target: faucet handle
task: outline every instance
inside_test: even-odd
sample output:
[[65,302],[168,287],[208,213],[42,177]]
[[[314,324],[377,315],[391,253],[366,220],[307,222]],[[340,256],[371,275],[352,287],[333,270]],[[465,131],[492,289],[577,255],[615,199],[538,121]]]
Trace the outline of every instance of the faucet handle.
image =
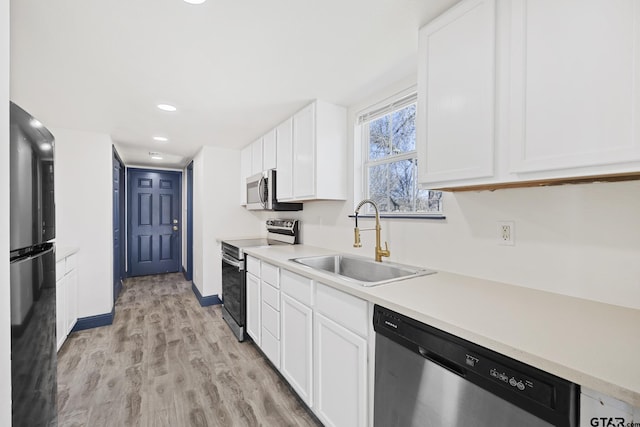
[[390,251],[388,247],[388,243],[389,242],[385,241],[385,248],[382,254],[382,256],[389,257],[390,255]]

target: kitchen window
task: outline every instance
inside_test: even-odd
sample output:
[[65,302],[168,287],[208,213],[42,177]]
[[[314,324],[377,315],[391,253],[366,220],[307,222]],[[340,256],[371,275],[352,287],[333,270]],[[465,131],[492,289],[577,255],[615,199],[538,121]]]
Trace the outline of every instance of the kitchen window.
[[[375,200],[381,214],[397,216],[409,215],[414,216],[442,216],[442,192],[424,189],[418,186],[417,173],[416,128],[415,123],[417,105],[417,95],[414,89],[366,110],[358,116],[357,123],[360,130],[362,167],[363,197]],[[373,213],[373,208],[368,205],[368,213]]]

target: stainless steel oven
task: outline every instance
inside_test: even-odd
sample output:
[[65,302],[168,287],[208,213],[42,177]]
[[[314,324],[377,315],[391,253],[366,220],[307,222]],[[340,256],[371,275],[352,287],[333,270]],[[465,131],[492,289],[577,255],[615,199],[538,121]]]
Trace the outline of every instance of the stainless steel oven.
[[294,219],[270,219],[265,222],[268,233],[267,238],[228,240],[222,240],[222,293],[223,307],[222,312],[223,318],[229,326],[239,341],[243,341],[245,337],[246,305],[246,274],[244,248],[265,246],[279,244],[296,244],[299,240],[299,221]]

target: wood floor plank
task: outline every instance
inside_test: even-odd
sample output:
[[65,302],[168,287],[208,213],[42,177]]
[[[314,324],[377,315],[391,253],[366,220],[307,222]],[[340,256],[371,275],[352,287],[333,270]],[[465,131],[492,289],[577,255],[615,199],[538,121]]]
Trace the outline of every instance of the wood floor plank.
[[72,333],[58,355],[58,405],[60,426],[170,426],[211,427],[262,426],[319,426],[317,422],[306,410],[252,342],[239,343],[222,319],[221,306],[201,307],[192,292],[191,283],[184,280],[180,273],[127,279],[116,305],[113,325]]

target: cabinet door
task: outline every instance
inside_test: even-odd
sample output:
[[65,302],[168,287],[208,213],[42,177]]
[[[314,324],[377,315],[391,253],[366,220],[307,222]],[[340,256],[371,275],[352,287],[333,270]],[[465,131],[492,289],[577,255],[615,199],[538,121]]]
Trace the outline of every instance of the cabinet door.
[[315,194],[315,104],[311,104],[293,116],[293,193],[294,199],[299,199],[312,198]]
[[251,176],[252,170],[252,145],[247,145],[241,152],[240,180],[241,198],[241,205],[246,205],[247,201],[246,186],[246,179]]
[[418,97],[417,115],[416,119],[419,181],[426,184],[492,176],[494,172],[494,162],[495,69],[495,0],[469,0],[460,3],[421,29],[419,36]]
[[278,200],[285,200],[293,198],[293,119],[290,118],[276,128],[277,136],[277,181],[276,183]]
[[263,170],[275,169],[277,166],[277,142],[276,129],[274,129],[269,132],[263,137]]
[[66,306],[65,310],[66,314],[65,326],[67,334],[71,332],[77,321],[77,302],[78,298],[77,294],[78,290],[78,276],[77,271],[75,269],[69,272],[65,278],[66,284]]
[[[634,0],[584,1],[579,0],[549,1],[514,0],[510,3],[511,11],[510,78],[511,84],[509,105],[510,171],[518,173],[612,164],[640,160],[640,74],[636,68],[640,58],[640,3]],[[617,169],[611,168],[600,173],[616,173]],[[579,172],[571,171],[567,175],[579,176]]]
[[263,151],[262,138],[258,139],[258,140],[251,144],[252,150],[252,160],[251,175],[254,175],[263,172]]
[[312,408],[312,389],[313,367],[312,340],[312,309],[297,301],[285,293],[281,293],[281,344],[282,348],[281,373],[308,406]]
[[[58,352],[63,344],[67,336],[66,319],[66,300],[67,294],[66,277],[64,276],[56,281],[56,326],[57,348]],[[61,264],[57,263],[57,268]]]
[[367,426],[367,344],[366,340],[320,314],[316,313],[314,321],[314,332],[315,372],[314,379],[316,383],[315,404],[315,412],[323,423],[328,426],[344,427]]
[[252,274],[248,273],[246,275],[246,332],[260,348],[261,345],[261,302],[260,279]]
[[494,0],[471,0],[460,3],[420,30],[418,74],[418,105],[416,118],[418,159],[418,172],[421,183],[443,182],[461,179],[488,177],[493,175],[495,95],[495,7]]

